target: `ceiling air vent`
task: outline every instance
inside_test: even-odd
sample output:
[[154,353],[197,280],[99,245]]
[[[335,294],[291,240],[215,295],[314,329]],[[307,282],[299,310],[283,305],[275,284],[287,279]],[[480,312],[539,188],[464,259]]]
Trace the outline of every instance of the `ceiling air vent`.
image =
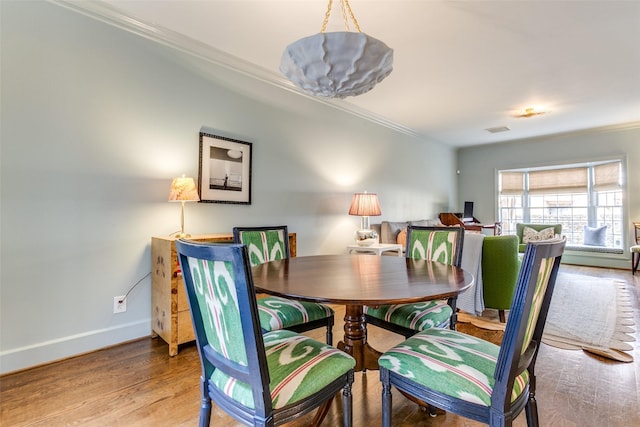
[[491,133],[498,133],[503,132],[510,131],[510,128],[506,126],[499,126],[497,127],[487,128],[486,130]]

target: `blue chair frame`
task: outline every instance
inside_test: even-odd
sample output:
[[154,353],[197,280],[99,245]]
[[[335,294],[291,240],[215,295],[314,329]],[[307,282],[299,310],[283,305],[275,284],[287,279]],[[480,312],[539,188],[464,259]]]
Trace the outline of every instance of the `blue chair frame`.
[[[240,244],[195,243],[180,239],[175,242],[186,288],[196,337],[197,346],[202,368],[201,381],[201,402],[199,427],[209,426],[211,418],[211,404],[212,400],[224,411],[245,424],[271,426],[283,424],[301,416],[319,407],[313,422],[320,423],[328,411],[333,397],[342,390],[343,424],[349,427],[352,423],[352,401],[351,388],[353,381],[353,369],[333,379],[330,384],[308,397],[278,409],[274,409],[269,390],[270,377],[264,341],[260,325],[252,275],[246,247]],[[189,258],[207,261],[217,261],[230,262],[233,267],[233,274],[247,359],[246,365],[233,362],[217,353],[209,343],[203,322],[203,316],[195,293],[194,280],[189,264]],[[210,379],[216,369],[251,386],[254,405],[253,409],[239,403],[218,389]]]
[[[494,426],[510,426],[514,418],[525,408],[528,426],[539,426],[536,392],[535,364],[560,263],[566,242],[565,238],[557,240],[527,244],[510,313],[502,343],[499,352],[494,373],[495,382],[491,394],[491,405],[487,406],[451,396],[416,383],[409,378],[380,366],[380,376],[383,388],[382,395],[382,410],[383,426],[391,427],[391,386],[395,387],[404,394],[449,412]],[[534,297],[541,269],[546,261],[550,262],[551,267],[546,288],[542,295],[535,324],[528,324],[531,315],[535,315]],[[515,379],[525,371],[528,371],[529,381],[522,392],[512,402],[511,397]],[[532,337],[524,350],[527,335]]]

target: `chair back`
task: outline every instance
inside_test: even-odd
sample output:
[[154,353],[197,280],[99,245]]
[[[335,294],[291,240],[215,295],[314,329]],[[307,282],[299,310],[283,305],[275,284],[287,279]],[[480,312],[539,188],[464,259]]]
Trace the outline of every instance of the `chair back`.
[[[248,384],[252,390],[252,405],[258,415],[270,411],[272,404],[269,388],[270,380],[259,320],[254,287],[246,247],[240,244],[204,244],[177,240],[176,246],[184,280],[202,366],[202,377],[205,384],[215,372],[219,380],[231,383],[238,381]],[[221,397],[216,402],[230,401],[221,391],[213,391]]]
[[510,309],[517,283],[521,263],[518,250],[518,238],[514,235],[499,235],[497,236],[485,236],[483,243],[482,254],[482,268],[481,268],[484,303],[486,308],[502,310]]
[[461,227],[438,227],[416,226],[409,225],[407,229],[406,258],[421,259],[439,262],[459,267],[461,266],[462,251],[464,234],[464,229]]
[[234,242],[243,244],[247,246],[251,266],[255,266],[270,261],[290,258],[290,253],[288,231],[287,226],[270,226],[268,227],[234,227],[233,232]]
[[490,405],[502,414],[510,407],[514,390],[520,390],[528,384],[521,375],[527,371],[528,378],[533,378],[533,371],[561,259],[566,242],[565,238],[557,239],[527,244],[518,279],[494,375],[495,383]]

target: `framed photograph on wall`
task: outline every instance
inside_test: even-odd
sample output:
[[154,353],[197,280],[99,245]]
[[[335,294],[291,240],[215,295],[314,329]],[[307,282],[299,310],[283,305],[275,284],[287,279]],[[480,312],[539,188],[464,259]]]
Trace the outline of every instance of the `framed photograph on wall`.
[[200,132],[199,165],[199,180],[198,184],[201,202],[243,204],[251,204],[251,179],[252,143],[206,133]]

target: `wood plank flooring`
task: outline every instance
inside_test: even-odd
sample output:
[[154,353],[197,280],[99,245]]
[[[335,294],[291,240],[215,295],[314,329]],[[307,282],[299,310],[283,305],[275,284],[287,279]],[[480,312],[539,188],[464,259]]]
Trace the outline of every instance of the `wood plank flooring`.
[[[0,426],[193,426],[198,424],[200,360],[193,345],[182,346],[178,355],[172,358],[168,356],[168,345],[159,339],[145,338],[63,361],[0,377]],[[640,426],[640,344],[635,342],[634,363],[620,363],[579,351],[562,350],[542,345],[537,365],[539,407],[541,426],[612,427]],[[357,374],[353,390],[354,426],[380,426],[380,387],[377,370]],[[444,413],[433,419],[395,391],[393,395],[393,420],[395,426],[478,426],[482,424]],[[629,271],[562,265],[562,271],[601,277],[612,277],[627,281],[634,293],[634,311],[636,330],[640,328],[640,275],[632,277]],[[388,348],[402,340],[399,336],[371,326],[368,340],[378,349]],[[323,426],[340,426],[341,400],[336,398]],[[236,426],[241,425],[214,407],[211,426]],[[304,426],[309,424],[312,414],[294,422],[289,426]],[[341,322],[337,322],[334,332],[337,341],[342,335]],[[309,334],[320,341],[324,339],[323,331],[315,331]],[[514,426],[526,426],[523,413],[515,422]],[[337,306],[336,318],[340,319],[344,310]]]

